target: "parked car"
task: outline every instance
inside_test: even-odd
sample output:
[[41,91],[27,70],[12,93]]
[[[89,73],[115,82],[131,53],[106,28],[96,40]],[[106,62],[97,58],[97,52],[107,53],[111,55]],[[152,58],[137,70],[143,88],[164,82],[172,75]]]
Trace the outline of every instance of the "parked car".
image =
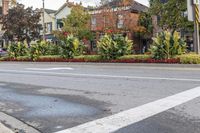
[[0,49],[0,57],[3,56],[4,56],[8,53],[7,52],[5,49],[1,48]]

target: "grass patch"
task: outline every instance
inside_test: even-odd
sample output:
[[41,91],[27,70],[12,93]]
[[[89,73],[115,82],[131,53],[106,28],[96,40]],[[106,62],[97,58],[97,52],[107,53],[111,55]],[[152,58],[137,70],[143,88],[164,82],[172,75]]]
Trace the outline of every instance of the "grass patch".
[[131,59],[140,60],[144,60],[151,59],[151,55],[126,55],[121,57],[120,57],[117,59],[124,60]]
[[98,62],[102,61],[102,57],[99,55],[80,55],[82,56],[77,56],[73,59],[82,59],[86,62]]

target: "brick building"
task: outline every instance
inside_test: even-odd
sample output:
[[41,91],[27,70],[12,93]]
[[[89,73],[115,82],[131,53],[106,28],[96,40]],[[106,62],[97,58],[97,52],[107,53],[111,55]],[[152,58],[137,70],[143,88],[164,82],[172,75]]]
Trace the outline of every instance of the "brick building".
[[103,35],[107,32],[107,33],[111,32],[114,34],[120,34],[128,36],[129,38],[130,39],[134,41],[134,48],[137,53],[142,53],[143,43],[142,41],[136,34],[139,30],[140,29],[138,25],[139,16],[140,12],[145,12],[149,8],[133,0],[113,0],[113,1],[96,8],[90,9],[89,12],[91,15],[90,29],[96,34],[96,40],[93,44],[91,49],[95,49],[96,47],[96,41]]

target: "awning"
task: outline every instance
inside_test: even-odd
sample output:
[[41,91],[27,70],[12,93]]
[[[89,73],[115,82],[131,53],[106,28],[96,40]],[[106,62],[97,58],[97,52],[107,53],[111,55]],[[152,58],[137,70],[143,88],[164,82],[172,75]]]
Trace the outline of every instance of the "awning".
[[45,39],[55,41],[57,40],[55,36],[52,34],[47,34],[49,35],[45,35]]

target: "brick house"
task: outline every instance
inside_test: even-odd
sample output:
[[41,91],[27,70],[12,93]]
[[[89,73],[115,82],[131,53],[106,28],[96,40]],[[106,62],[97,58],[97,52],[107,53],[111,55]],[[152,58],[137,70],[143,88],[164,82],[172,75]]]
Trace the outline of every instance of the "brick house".
[[102,6],[88,10],[91,15],[90,28],[96,35],[96,39],[97,40],[92,43],[91,48],[94,51],[96,47],[96,43],[99,38],[107,32],[107,33],[111,32],[114,34],[120,34],[128,36],[129,38],[130,39],[134,41],[134,48],[137,53],[141,53],[142,52],[143,44],[141,39],[136,34],[140,29],[138,25],[139,16],[140,12],[148,11],[146,10],[149,8],[133,0],[115,0],[113,1],[108,3]]

